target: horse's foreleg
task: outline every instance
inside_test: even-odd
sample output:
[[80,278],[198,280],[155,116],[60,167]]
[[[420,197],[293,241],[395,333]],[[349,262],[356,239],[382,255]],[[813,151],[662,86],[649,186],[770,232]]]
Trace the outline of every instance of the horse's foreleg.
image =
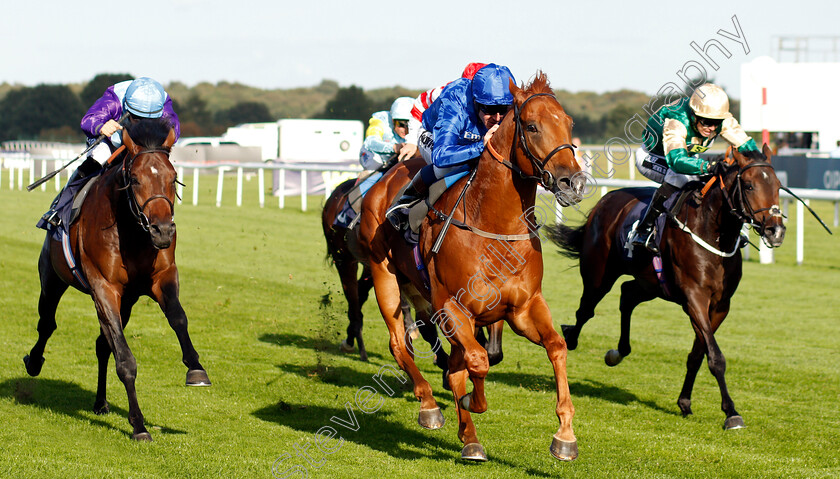
[[477,437],[477,432],[469,411],[469,403],[465,409],[458,398],[469,398],[466,392],[466,381],[468,377],[468,372],[462,349],[458,345],[453,344],[449,361],[449,383],[457,403],[457,412],[459,424],[458,436],[464,445],[462,452],[462,459],[481,461],[487,461],[487,455]]
[[186,386],[210,386],[211,382],[205,370],[199,361],[199,356],[192,343],[188,331],[188,322],[186,314],[179,300],[179,288],[177,278],[177,271],[173,269],[156,282],[151,289],[151,296],[160,306],[168,321],[170,326],[176,334],[182,351],[182,362],[188,369],[186,380]]
[[725,415],[724,429],[735,429],[744,427],[743,420],[734,408],[734,404],[728,392],[725,380],[726,360],[715,339],[714,334],[728,313],[729,306],[728,301],[720,304],[716,308],[702,307],[708,305],[708,300],[700,301],[694,300],[691,296],[685,308],[691,319],[697,336],[694,348],[689,356],[688,370],[685,383],[678,402],[685,415],[684,404],[690,407],[690,394],[699,364],[691,364],[692,360],[699,363],[702,359],[702,355],[696,355],[698,341],[706,354],[708,367],[718,383],[721,394],[721,408]]
[[692,414],[691,405],[691,396],[696,377],[702,363],[706,350],[705,342],[700,335],[697,335],[687,359],[686,366],[687,370],[684,382],[678,401],[678,405],[683,416],[687,416]]
[[550,311],[541,295],[533,299],[531,308],[524,309],[514,317],[509,319],[509,324],[514,331],[535,343],[543,346],[554,369],[557,392],[556,414],[560,423],[558,431],[554,434],[550,450],[553,456],[561,460],[574,460],[578,454],[577,444],[572,425],[575,410],[571,399],[566,369],[567,347],[564,340],[554,328]]
[[39,376],[44,360],[43,354],[47,342],[57,327],[55,316],[56,310],[61,297],[69,286],[57,276],[50,262],[47,243],[46,242],[39,259],[39,268],[41,289],[38,306],[39,320],[37,328],[38,334],[38,339],[28,355],[23,358],[27,372],[31,376]]
[[422,375],[415,363],[412,355],[406,346],[405,337],[406,333],[402,316],[400,289],[396,277],[393,272],[389,271],[387,262],[371,264],[377,302],[382,316],[388,328],[390,336],[389,347],[399,367],[409,375],[414,385],[414,395],[422,403],[418,421],[421,426],[430,429],[436,429],[443,426],[443,417],[433,396],[431,387]]
[[114,356],[117,375],[124,385],[126,390],[129,408],[128,419],[133,428],[132,438],[139,441],[152,441],[151,436],[145,427],[143,414],[140,409],[136,394],[135,383],[137,371],[136,361],[128,345],[123,332],[123,326],[120,314],[121,295],[102,279],[91,278],[91,284],[94,294],[94,299],[100,323],[100,327]]

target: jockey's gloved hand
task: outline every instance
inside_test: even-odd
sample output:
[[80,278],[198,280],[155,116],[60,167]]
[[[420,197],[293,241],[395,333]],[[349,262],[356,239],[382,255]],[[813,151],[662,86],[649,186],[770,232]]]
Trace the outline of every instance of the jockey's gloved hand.
[[723,158],[714,158],[716,159],[709,160],[707,170],[708,174],[716,176],[721,176],[725,175],[730,165],[725,162]]

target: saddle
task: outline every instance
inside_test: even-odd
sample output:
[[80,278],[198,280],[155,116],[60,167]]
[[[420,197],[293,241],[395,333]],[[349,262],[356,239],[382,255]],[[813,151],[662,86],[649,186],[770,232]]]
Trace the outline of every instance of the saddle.
[[[692,199],[694,203],[699,204],[701,197],[700,189],[704,183],[699,181],[692,181],[683,186],[679,191],[671,195],[665,202],[665,214],[659,215],[654,224],[654,242],[657,247],[661,247],[662,233],[665,228],[666,220],[680,211],[687,200]],[[631,241],[634,232],[649,205],[654,190],[651,188],[648,194],[640,199],[639,203],[633,207],[626,217],[619,231],[617,240],[624,250],[624,256],[626,260],[632,260],[634,247]]]
[[[409,228],[414,234],[418,234],[423,221],[427,215],[431,208],[449,187],[469,173],[465,171],[438,180],[429,187],[427,196],[410,208],[408,217],[409,219]],[[400,190],[397,197],[401,196],[408,184]]]

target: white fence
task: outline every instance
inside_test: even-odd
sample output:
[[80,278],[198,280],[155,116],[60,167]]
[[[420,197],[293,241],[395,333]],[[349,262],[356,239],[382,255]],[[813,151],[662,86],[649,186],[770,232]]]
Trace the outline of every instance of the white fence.
[[[278,208],[284,208],[286,195],[286,171],[300,171],[300,192],[301,210],[306,211],[308,207],[308,196],[314,193],[307,189],[309,174],[324,174],[324,192],[325,198],[331,193],[332,189],[346,179],[357,175],[362,169],[352,167],[273,163],[238,163],[207,165],[199,164],[177,163],[176,168],[181,179],[189,169],[193,173],[192,190],[192,204],[197,206],[199,199],[199,185],[200,177],[212,177],[212,175],[197,173],[216,171],[217,182],[215,203],[217,207],[221,206],[223,199],[223,183],[226,172],[236,172],[236,205],[241,206],[243,201],[244,179],[246,173],[256,175],[258,182],[258,202],[260,207],[265,207],[265,171],[279,170],[278,194]],[[64,160],[57,160],[50,158],[30,158],[28,154],[13,153],[4,155],[2,159],[8,171],[8,184],[10,189],[24,190],[24,172],[28,173],[28,185],[36,180],[36,164],[39,172],[46,172],[60,166]],[[840,191],[790,188],[795,194],[806,201],[813,200],[834,201],[834,219],[833,224],[836,228],[840,223]],[[604,195],[612,188],[647,186],[657,186],[655,182],[626,179],[596,178],[594,187],[600,189],[600,196]],[[805,210],[802,204],[796,201],[796,256],[798,264],[802,264],[804,257],[804,226]],[[783,200],[783,212],[788,215],[790,202],[793,198],[786,191],[781,191],[780,196]],[[71,171],[67,171],[66,175],[57,175],[53,181],[55,190],[59,190],[62,176],[69,178]],[[178,194],[183,199],[183,186],[178,185]],[[0,189],[3,183],[3,168],[0,168]],[[561,207],[557,205],[557,219],[561,218]],[[46,183],[40,186],[45,191]]]

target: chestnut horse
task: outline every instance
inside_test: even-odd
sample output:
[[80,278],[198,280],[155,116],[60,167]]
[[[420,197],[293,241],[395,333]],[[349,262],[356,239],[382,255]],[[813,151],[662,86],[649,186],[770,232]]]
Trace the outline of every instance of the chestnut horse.
[[[412,249],[385,219],[391,200],[410,179],[410,174],[421,166],[412,161],[396,166],[370,190],[363,201],[359,243],[370,263],[378,306],[390,332],[390,348],[399,366],[411,377],[420,406],[419,425],[431,429],[442,427],[444,420],[430,386],[414,363],[412,352],[407,347],[399,300],[401,283],[430,303],[434,321],[451,343],[449,380],[456,400],[459,424],[458,437],[465,445],[462,450],[463,459],[486,461],[487,457],[478,439],[470,413],[483,413],[488,407],[483,387],[489,368],[487,353],[475,339],[475,328],[506,320],[513,331],[544,347],[553,366],[557,389],[556,413],[561,424],[549,449],[559,459],[572,460],[577,456],[577,443],[572,427],[573,409],[566,373],[566,344],[553,326],[551,313],[541,291],[543,264],[540,240],[533,228],[537,184],[541,184],[566,204],[579,201],[584,185],[571,143],[572,121],[554,97],[545,75],[540,72],[525,90],[510,84],[514,100],[513,112],[506,115],[477,162],[473,184],[464,193],[461,204],[454,210],[468,177],[458,181],[436,202],[434,211],[424,219],[418,246],[431,283],[428,291],[412,257]],[[454,212],[454,222],[437,253],[432,253],[433,244],[444,225],[444,213]],[[473,382],[473,392],[466,394],[467,377]]]
[[132,439],[151,442],[151,436],[145,426],[135,390],[136,362],[123,333],[133,306],[141,295],[147,295],[159,304],[179,340],[187,373],[187,385],[209,386],[210,382],[189,337],[186,315],[179,301],[179,281],[175,258],[176,230],[173,218],[177,179],[175,170],[169,160],[170,149],[175,140],[175,133],[167,121],[144,119],[128,126],[121,135],[126,149],[123,161],[105,170],[91,188],[82,206],[78,219],[69,228],[69,247],[81,271],[81,279],[70,270],[62,252],[62,245],[48,233],[39,258],[41,290],[39,304],[38,340],[24,360],[27,372],[33,377],[39,374],[44,361],[43,353],[47,341],[56,328],[55,313],[60,299],[69,286],[91,295],[95,305],[100,325],[100,334],[96,342],[96,353],[99,365],[98,384],[94,410],[98,415],[110,412],[106,396],[107,363],[113,351],[117,373],[127,392],[129,409],[128,420],[133,427]]
[[622,274],[630,275],[634,278],[622,284],[620,301],[621,333],[617,350],[610,350],[604,359],[612,367],[631,352],[629,336],[631,313],[638,304],[658,297],[679,304],[689,316],[696,335],[687,363],[687,374],[677,403],[684,417],[691,414],[691,391],[704,356],[708,357],[708,367],[718,383],[722,399],[722,409],[726,416],[724,429],[743,428],[743,420],[736,410],[725,383],[725,359],[713,335],[729,313],[731,299],[742,277],[742,262],[740,250],[740,232],[745,223],[753,227],[769,247],[780,247],[786,230],[779,206],[779,182],[770,163],[770,150],[765,145],[763,154],[758,152],[743,154],[731,149],[725,161],[732,165],[724,176],[713,177],[713,182],[700,200],[690,200],[666,222],[661,241],[662,278],[658,277],[651,260],[653,256],[644,248],[636,247],[631,260],[624,259],[618,238],[627,215],[639,201],[653,193],[651,188],[628,188],[613,191],[603,197],[591,211],[585,224],[576,228],[561,225],[551,228],[549,237],[562,248],[561,253],[580,262],[583,289],[575,325],[562,327],[569,349],[576,348],[581,327],[594,315],[595,307]]
[[[347,338],[341,342],[341,350],[348,353],[353,351],[354,342],[358,344],[360,360],[368,361],[367,353],[362,336],[363,320],[362,306],[366,301],[373,286],[370,269],[358,246],[357,233],[335,223],[335,218],[342,209],[349,193],[354,187],[358,180],[350,179],[339,185],[326,200],[322,213],[322,226],[327,245],[327,253],[339,274],[343,293],[348,305],[348,317]],[[443,383],[445,388],[449,389],[447,377],[448,373],[448,354],[441,349],[436,327],[430,320],[431,311],[425,301],[421,300],[418,315],[417,331],[435,351],[435,363],[443,372]],[[501,323],[489,327],[487,337],[481,329],[477,331],[480,344],[487,349],[491,366],[502,360],[501,339]],[[412,328],[409,303],[403,299],[401,304],[405,328]],[[359,274],[360,263],[363,269]]]

